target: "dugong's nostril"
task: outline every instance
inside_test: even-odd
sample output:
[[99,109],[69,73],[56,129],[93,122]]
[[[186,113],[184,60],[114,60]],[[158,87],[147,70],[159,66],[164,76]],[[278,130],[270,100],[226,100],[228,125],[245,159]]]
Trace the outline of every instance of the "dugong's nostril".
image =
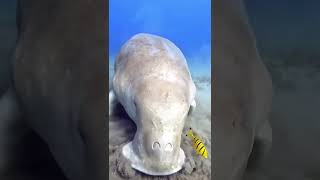
[[154,142],[152,146],[152,149],[155,150],[160,149],[160,143],[158,142]]
[[173,147],[171,143],[167,143],[169,144],[166,144],[165,149],[165,151],[172,151],[173,149]]

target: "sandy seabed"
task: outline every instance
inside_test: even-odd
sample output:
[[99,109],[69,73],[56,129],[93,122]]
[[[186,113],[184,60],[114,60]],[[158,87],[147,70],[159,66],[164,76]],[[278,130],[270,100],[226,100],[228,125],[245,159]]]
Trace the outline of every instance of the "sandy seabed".
[[198,77],[194,78],[197,88],[197,93],[196,97],[197,107],[193,114],[188,117],[185,124],[184,131],[186,133],[190,126],[202,139],[208,151],[209,157],[205,159],[195,153],[195,151],[192,146],[192,141],[182,133],[181,147],[184,151],[186,155],[186,162],[182,170],[175,174],[168,176],[149,176],[132,169],[128,161],[121,154],[122,147],[127,143],[132,140],[136,131],[136,127],[133,121],[128,116],[120,105],[116,108],[116,112],[110,117],[109,122],[109,176],[110,180],[133,179],[141,179],[145,180],[152,179],[167,179],[190,180],[207,180],[211,179],[211,81],[210,77]]
[[273,145],[271,151],[267,157],[262,169],[248,176],[246,180],[320,180],[320,173],[319,169],[320,165],[320,118],[320,67],[301,65],[302,66],[275,65],[269,66],[271,62],[267,62],[268,68],[272,76],[274,91],[273,106],[270,120],[273,133]]

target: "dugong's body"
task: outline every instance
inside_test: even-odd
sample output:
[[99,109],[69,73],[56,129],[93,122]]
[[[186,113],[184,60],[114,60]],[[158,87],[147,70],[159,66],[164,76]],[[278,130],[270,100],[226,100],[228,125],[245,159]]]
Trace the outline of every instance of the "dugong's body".
[[214,49],[213,58],[213,121],[213,179],[222,180],[237,180],[241,179],[246,168],[250,169],[256,167],[264,152],[270,148],[271,142],[271,130],[268,119],[268,115],[271,106],[272,92],[272,85],[270,77],[258,54],[253,34],[250,29],[241,0],[215,0],[213,3],[213,21],[214,25],[213,38],[213,45]]
[[28,124],[47,144],[56,161],[67,177],[71,180],[106,179],[106,136],[104,131],[106,108],[105,98],[107,90],[107,76],[105,54],[105,34],[104,23],[105,1],[91,1],[81,0],[74,2],[62,0],[50,1],[39,1],[35,0],[25,1],[20,0],[18,8],[18,40],[15,54],[14,71],[14,84],[17,96],[23,110],[23,114]]
[[123,46],[115,63],[115,72],[113,80],[113,91],[109,92],[111,101],[115,98],[120,102],[130,117],[137,124],[137,131],[133,140],[123,148],[123,155],[128,158],[131,162],[132,167],[147,174],[154,175],[166,175],[174,173],[181,169],[184,162],[185,156],[183,151],[180,146],[182,130],[184,126],[185,118],[189,111],[190,105],[195,105],[194,99],[196,90],[189,71],[185,58],[179,49],[173,43],[168,40],[158,36],[147,34],[138,34],[133,37]]

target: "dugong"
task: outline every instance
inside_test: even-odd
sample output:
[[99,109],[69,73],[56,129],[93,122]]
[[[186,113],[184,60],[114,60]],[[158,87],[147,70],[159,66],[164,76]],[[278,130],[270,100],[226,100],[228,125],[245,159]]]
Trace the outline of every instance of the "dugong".
[[14,88],[28,126],[33,130],[45,141],[58,164],[68,179],[73,180],[86,180],[90,179],[103,180],[107,179],[107,162],[105,125],[107,109],[107,105],[105,101],[107,94],[107,62],[105,58],[106,31],[105,24],[106,1],[100,0],[93,1],[81,0],[75,2],[62,0],[50,1],[43,1],[33,0],[27,1],[19,0],[17,10],[18,38],[13,66],[14,82]]
[[191,107],[191,113],[195,106],[195,98],[196,88],[189,71],[185,57],[179,49],[169,40],[156,35],[141,33],[134,36],[123,45],[117,58],[115,64],[115,71],[113,79],[113,89],[109,92],[110,113],[116,101],[122,105],[129,116],[137,124],[137,131],[133,140],[123,147],[122,153],[131,163],[132,168],[150,175],[167,175],[175,173],[181,169],[185,159],[184,151],[180,147],[182,131],[185,123],[185,119]]
[[272,97],[272,84],[270,76],[260,57],[256,47],[255,38],[247,19],[243,2],[240,0],[215,0],[213,3],[213,46],[214,50],[213,57],[213,109],[212,113],[213,117],[212,121],[213,129],[213,179],[222,180],[237,180],[242,179],[245,169],[249,170],[258,166],[263,158],[263,155],[270,149],[272,142],[272,133],[268,118],[271,107]]

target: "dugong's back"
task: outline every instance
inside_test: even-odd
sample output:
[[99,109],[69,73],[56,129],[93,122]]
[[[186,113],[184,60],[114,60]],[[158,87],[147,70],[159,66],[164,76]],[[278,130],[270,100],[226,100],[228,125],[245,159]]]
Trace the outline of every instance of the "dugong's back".
[[188,98],[192,100],[195,93],[195,88],[184,56],[180,50],[170,41],[161,37],[154,35],[141,33],[134,36],[124,44],[116,60],[115,67],[115,74],[113,80],[113,88],[119,101],[125,108],[130,117],[134,119],[134,112],[130,112],[130,110],[133,102],[131,101],[137,87],[151,79],[155,83],[162,80],[176,84],[177,88],[181,88],[186,89]]

